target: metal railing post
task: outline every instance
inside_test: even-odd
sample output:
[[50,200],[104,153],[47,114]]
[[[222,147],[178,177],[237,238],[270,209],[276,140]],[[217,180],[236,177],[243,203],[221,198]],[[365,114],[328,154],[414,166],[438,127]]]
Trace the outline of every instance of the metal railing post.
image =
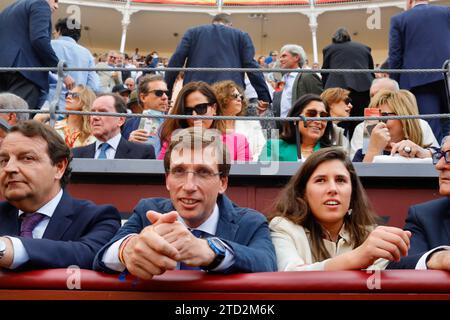
[[59,101],[63,86],[64,72],[63,67],[64,69],[65,63],[63,60],[60,60],[57,66],[57,83],[55,93],[49,107],[49,111],[50,119],[49,123],[51,127],[55,126],[56,119],[57,117],[56,112],[59,108],[58,107]]

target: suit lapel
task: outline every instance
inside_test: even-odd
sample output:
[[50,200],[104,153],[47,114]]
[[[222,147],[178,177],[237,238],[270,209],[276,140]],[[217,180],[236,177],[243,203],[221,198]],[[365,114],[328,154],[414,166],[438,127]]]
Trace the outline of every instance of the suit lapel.
[[61,240],[65,232],[72,223],[73,221],[73,203],[72,199],[68,193],[65,190],[61,199],[52,216],[43,236],[43,238],[47,239],[56,240]]
[[225,195],[219,195],[218,203],[219,211],[219,221],[217,226],[216,235],[221,238],[233,241],[235,240],[237,231],[238,230],[238,226],[235,221],[235,211],[231,202]]
[[8,203],[5,203],[5,209],[1,211],[0,218],[0,236],[6,235],[13,236],[18,236],[19,234],[20,227],[18,217],[18,209]]

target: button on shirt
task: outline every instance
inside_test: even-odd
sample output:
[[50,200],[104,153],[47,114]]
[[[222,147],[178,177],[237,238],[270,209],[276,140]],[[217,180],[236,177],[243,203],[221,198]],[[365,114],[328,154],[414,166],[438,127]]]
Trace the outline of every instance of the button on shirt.
[[292,106],[292,95],[293,85],[296,77],[298,73],[294,72],[290,72],[292,73],[285,74],[283,77],[283,81],[285,82],[284,87],[282,92],[280,110],[280,117],[284,118],[288,116],[287,115]]
[[[108,143],[110,147],[106,150],[106,159],[114,159],[117,151],[118,146],[120,142],[121,136],[120,132],[119,134],[118,134],[114,137],[106,141],[106,143]],[[95,159],[98,159],[101,151],[101,145],[104,143],[100,141],[96,141],[96,146]]]
[[[43,236],[53,214],[61,199],[63,195],[62,188],[55,197],[42,207],[35,211],[41,214],[47,216],[33,229],[32,234],[34,239],[42,239]],[[12,242],[14,253],[13,262],[9,269],[15,269],[19,267],[25,263],[29,260],[29,256],[27,252],[20,239],[16,237],[8,237]],[[19,209],[18,216],[19,219],[25,213]]]

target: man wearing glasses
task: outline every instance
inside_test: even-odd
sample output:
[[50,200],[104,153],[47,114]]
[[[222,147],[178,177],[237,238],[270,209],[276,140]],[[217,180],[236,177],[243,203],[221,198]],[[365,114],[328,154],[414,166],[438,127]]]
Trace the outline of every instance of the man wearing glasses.
[[155,150],[155,154],[158,155],[161,148],[158,129],[165,118],[157,118],[153,116],[165,115],[169,108],[168,89],[163,77],[160,75],[146,75],[141,78],[139,82],[138,95],[141,104],[143,108],[143,114],[154,117],[150,118],[130,118],[124,125],[122,132],[123,137],[131,142],[151,144]]
[[441,150],[437,149],[433,154],[433,162],[436,168],[439,172],[439,193],[446,197],[413,206],[409,210],[404,229],[412,232],[412,236],[408,256],[403,258],[398,262],[392,262],[388,265],[388,269],[427,269],[450,270],[450,167],[450,140],[447,136],[443,143]]
[[121,272],[125,270],[142,279],[149,279],[168,270],[181,269],[200,269],[206,271],[225,273],[242,272],[263,272],[276,270],[276,259],[266,219],[262,214],[251,209],[237,207],[224,193],[227,188],[230,163],[228,151],[221,141],[220,136],[213,131],[193,127],[183,130],[173,137],[163,160],[166,173],[166,185],[171,199],[154,198],[141,200],[128,221],[108,244],[100,250],[94,263],[94,269],[110,272],[116,271]]

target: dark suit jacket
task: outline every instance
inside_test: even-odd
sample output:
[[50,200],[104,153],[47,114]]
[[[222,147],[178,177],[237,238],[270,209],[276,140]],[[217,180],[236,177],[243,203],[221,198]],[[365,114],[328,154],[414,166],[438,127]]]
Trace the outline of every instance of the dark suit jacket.
[[104,244],[108,242],[120,226],[120,215],[115,207],[104,205],[98,206],[89,201],[74,199],[65,191],[46,229],[42,239],[35,239],[19,237],[20,231],[20,226],[18,218],[18,209],[7,202],[0,202],[0,235],[18,237],[22,242],[29,256],[29,261],[18,268],[22,270],[56,268],[64,268],[74,264],[85,269],[91,269],[94,258],[97,252]]
[[[23,0],[21,1],[16,1],[5,9],[0,13],[0,66],[5,67],[55,67],[58,63],[58,59],[51,46],[51,11],[48,3],[43,0]],[[48,72],[29,72],[21,71],[22,75],[45,91],[48,91]]]
[[[186,62],[186,67],[243,68],[259,68],[258,63],[254,60],[255,50],[250,36],[246,33],[234,28],[219,24],[210,24],[196,27],[189,29],[184,35],[175,52],[172,56],[167,67],[183,67]],[[194,81],[204,81],[210,84],[223,80],[232,80],[243,88],[245,88],[244,77],[244,72],[186,72],[184,78],[184,84]],[[260,100],[271,102],[270,94],[262,73],[247,73],[250,81],[257,93]],[[178,72],[166,72],[165,79],[169,89],[172,90]]]
[[[115,156],[115,159],[155,159],[155,154],[153,146],[146,144],[136,143],[130,142],[121,137]],[[95,143],[82,147],[72,148],[73,158],[95,158]]]
[[[450,42],[448,36],[450,33],[450,7],[422,4],[395,16],[391,18],[391,23],[389,37],[389,67],[392,69],[425,69],[442,68],[444,61],[450,59]],[[444,79],[441,73],[421,73],[419,74],[392,74],[391,77],[399,82],[401,88],[407,89]]]
[[[224,195],[219,195],[217,203],[218,204],[220,217],[218,223],[216,236],[225,242],[233,249],[235,261],[233,265],[223,273],[240,272],[263,272],[276,271],[276,258],[274,248],[271,240],[266,218],[260,213],[251,209],[238,207],[234,204]],[[128,221],[118,232],[112,240],[99,251],[94,263],[94,269],[109,272],[114,272],[106,267],[102,261],[103,254],[113,243],[131,233],[140,233],[142,229],[151,224],[146,217],[146,211],[151,210],[162,213],[166,213],[175,210],[170,199],[156,198],[154,199],[144,199],[140,201],[134,210],[133,214]]]
[[[373,69],[374,67],[373,59],[371,53],[371,48],[357,42],[350,41],[342,43],[332,44],[323,49],[323,62],[322,69]],[[322,73],[322,79],[325,89],[336,87],[347,89],[352,89],[358,92],[363,92],[368,91],[374,78],[373,74],[361,73]]]
[[[298,73],[295,79],[293,84],[292,97],[292,107],[298,99],[305,94],[311,93],[319,95],[323,92],[323,88],[322,81],[318,75],[313,73]],[[273,101],[272,105],[273,111],[275,117],[280,117],[281,111],[281,98],[282,92],[281,91],[277,92],[274,92]]]
[[400,262],[392,262],[388,265],[388,269],[414,269],[421,256],[433,248],[443,245],[450,245],[450,198],[441,198],[439,199],[413,206],[409,210],[404,229],[412,232],[410,248],[408,256],[401,259]]

